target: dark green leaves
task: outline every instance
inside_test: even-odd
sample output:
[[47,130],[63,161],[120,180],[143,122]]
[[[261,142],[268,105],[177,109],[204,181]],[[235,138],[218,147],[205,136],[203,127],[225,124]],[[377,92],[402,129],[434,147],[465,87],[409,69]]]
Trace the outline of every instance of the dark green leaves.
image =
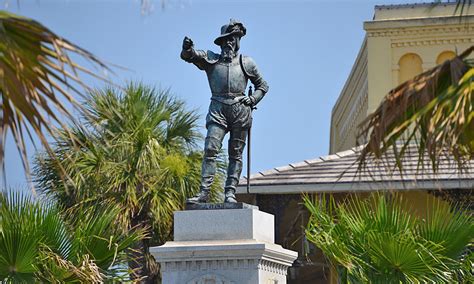
[[123,276],[124,264],[127,260],[125,252],[130,245],[144,236],[142,231],[133,229],[127,232],[118,230],[112,221],[118,212],[117,208],[109,206],[75,213],[74,218],[68,218],[71,222],[66,221],[54,203],[41,202],[19,193],[0,193],[0,282],[24,283],[39,282],[97,283],[113,279],[120,280]]
[[430,199],[426,216],[419,216],[410,209],[410,205],[399,196],[390,197],[374,193],[370,198],[351,197],[341,203],[337,203],[332,197],[323,196],[319,199],[304,196],[304,202],[311,215],[306,230],[307,239],[317,245],[338,269],[345,273],[350,283],[406,283],[437,282],[450,283],[467,280],[470,270],[469,263],[472,263],[467,248],[474,237],[474,221],[471,215],[459,208],[453,208],[443,201]]

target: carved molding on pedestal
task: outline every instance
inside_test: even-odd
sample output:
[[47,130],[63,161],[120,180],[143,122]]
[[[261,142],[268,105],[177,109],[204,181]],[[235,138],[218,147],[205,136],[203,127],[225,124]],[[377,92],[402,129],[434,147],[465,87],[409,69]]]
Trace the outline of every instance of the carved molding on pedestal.
[[232,260],[228,259],[229,260],[208,260],[186,261],[177,261],[167,262],[163,263],[161,268],[163,272],[174,271],[194,271],[201,270],[205,271],[220,270],[251,269],[266,271],[274,273],[283,275],[287,275],[287,270],[288,266],[283,264],[273,262],[268,260],[262,259],[236,259]]
[[262,261],[261,259],[258,265],[258,269],[262,271],[265,271],[286,276],[287,274],[288,266],[286,265],[281,264],[266,260],[263,259]]
[[164,262],[162,265],[162,272],[173,271],[181,271],[214,270],[224,270],[243,269],[247,269],[251,268],[258,269],[258,259],[229,259],[225,260],[207,260],[185,261],[178,261]]

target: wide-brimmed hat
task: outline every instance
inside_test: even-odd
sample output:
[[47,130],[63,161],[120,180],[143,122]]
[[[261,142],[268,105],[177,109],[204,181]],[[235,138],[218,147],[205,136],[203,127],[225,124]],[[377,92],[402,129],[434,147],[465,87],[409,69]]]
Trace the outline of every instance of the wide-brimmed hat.
[[214,42],[215,44],[220,46],[221,45],[221,41],[226,37],[232,35],[237,35],[241,37],[245,36],[246,32],[246,29],[242,23],[231,18],[229,24],[221,26],[221,35],[216,38]]

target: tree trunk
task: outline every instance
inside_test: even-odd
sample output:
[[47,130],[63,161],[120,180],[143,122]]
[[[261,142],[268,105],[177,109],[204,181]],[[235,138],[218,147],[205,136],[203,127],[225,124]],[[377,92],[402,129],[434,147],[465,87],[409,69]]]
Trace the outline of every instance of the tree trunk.
[[[160,269],[159,265],[149,251],[150,245],[150,239],[143,239],[134,244],[133,248],[129,253],[130,260],[129,261],[129,267],[133,272],[131,275],[132,281],[146,284],[150,284],[161,283]],[[132,219],[132,226],[138,228],[150,228],[146,225],[146,221],[140,219],[140,216],[136,216],[138,217]]]

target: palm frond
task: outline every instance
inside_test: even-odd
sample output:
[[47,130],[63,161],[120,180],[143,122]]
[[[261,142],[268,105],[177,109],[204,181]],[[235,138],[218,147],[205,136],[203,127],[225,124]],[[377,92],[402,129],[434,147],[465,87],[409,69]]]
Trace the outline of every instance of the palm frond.
[[457,0],[456,3],[455,13],[459,12],[460,15],[463,16],[465,11],[472,5],[472,0]]
[[30,173],[25,144],[26,134],[34,144],[33,136],[36,135],[46,150],[50,151],[47,139],[47,134],[53,134],[56,124],[66,129],[64,121],[74,121],[67,104],[76,109],[82,110],[81,106],[72,94],[82,95],[81,88],[88,89],[78,74],[87,74],[105,81],[104,77],[78,64],[71,60],[70,54],[74,54],[85,59],[103,70],[110,70],[105,64],[92,54],[56,34],[38,22],[33,20],[0,10],[0,92],[2,104],[2,112],[0,120],[0,165],[4,166],[5,143],[7,135],[11,131],[27,174]]
[[[65,133],[59,136],[53,148],[56,158],[51,158],[46,155],[38,157],[35,170],[37,174],[36,179],[42,192],[55,199],[72,214],[82,208],[99,204],[113,204],[121,209],[113,221],[124,230],[137,226],[146,227],[149,231],[150,238],[143,241],[155,245],[159,245],[170,239],[172,232],[173,212],[183,208],[187,197],[191,196],[199,190],[202,153],[196,147],[199,137],[196,111],[187,109],[183,101],[170,94],[170,90],[160,90],[138,83],[130,83],[122,89],[109,87],[91,92],[85,104],[86,108],[90,110],[88,116],[82,117],[84,127],[75,126],[71,129],[74,139]],[[218,162],[219,171],[212,189],[213,200],[220,198],[218,191],[222,189],[224,163]],[[62,180],[59,168],[63,168],[68,178]]]
[[317,246],[341,273],[341,277],[353,283],[416,283],[433,282],[451,283],[459,280],[464,281],[469,278],[469,272],[472,267],[468,267],[471,258],[466,253],[474,236],[471,214],[461,208],[454,208],[441,201],[433,203],[426,219],[415,215],[407,203],[398,194],[390,197],[374,193],[371,197],[365,199],[353,196],[339,204],[331,197],[323,196],[311,198],[307,194],[303,199],[310,216],[306,231],[307,238]]
[[453,157],[461,169],[466,161],[474,157],[474,68],[466,61],[462,61],[474,50],[473,46],[460,55],[433,68],[400,85],[391,91],[376,110],[361,123],[357,141],[366,144],[361,151],[358,164],[363,167],[367,159],[374,157],[379,160],[388,150],[393,148],[398,168],[402,170],[402,159],[409,144],[416,144],[420,157],[420,163],[424,163],[424,154],[428,156],[432,168],[436,171],[439,162],[439,158],[448,155]]
[[128,258],[126,251],[135,242],[145,237],[144,230],[135,228],[125,231],[119,229],[114,222],[120,208],[109,206],[103,206],[81,211],[77,210],[74,216],[69,216],[66,223],[63,213],[54,203],[31,199],[28,195],[17,192],[0,193],[0,282],[29,283],[41,281],[51,283],[61,282],[74,283],[102,283],[106,280],[118,280],[122,279]]

